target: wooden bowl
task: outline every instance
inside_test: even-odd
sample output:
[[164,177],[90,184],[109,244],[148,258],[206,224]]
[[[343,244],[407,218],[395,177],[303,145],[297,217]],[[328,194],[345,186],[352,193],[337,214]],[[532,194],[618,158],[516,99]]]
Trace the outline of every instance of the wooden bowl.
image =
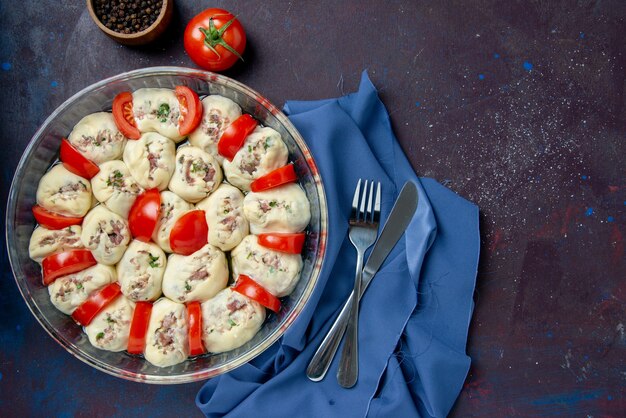
[[95,0],[87,0],[87,7],[90,16],[99,28],[102,31],[108,36],[119,43],[131,46],[143,45],[153,41],[163,33],[169,24],[171,20],[173,12],[173,6],[174,0],[163,0],[163,4],[160,12],[157,18],[150,27],[144,30],[139,32],[127,34],[116,32],[106,27],[99,19],[95,13],[93,2]]

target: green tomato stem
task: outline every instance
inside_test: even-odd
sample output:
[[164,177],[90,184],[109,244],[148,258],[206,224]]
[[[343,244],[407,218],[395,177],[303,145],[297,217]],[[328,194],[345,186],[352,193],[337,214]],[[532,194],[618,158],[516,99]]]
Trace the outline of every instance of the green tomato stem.
[[221,28],[217,29],[212,18],[209,21],[209,28],[200,27],[199,29],[204,36],[204,44],[221,59],[221,56],[215,47],[219,45],[235,55],[242,61],[244,61],[241,55],[230,45],[223,39],[223,34],[234,21],[237,17],[233,17],[231,20],[224,24]]

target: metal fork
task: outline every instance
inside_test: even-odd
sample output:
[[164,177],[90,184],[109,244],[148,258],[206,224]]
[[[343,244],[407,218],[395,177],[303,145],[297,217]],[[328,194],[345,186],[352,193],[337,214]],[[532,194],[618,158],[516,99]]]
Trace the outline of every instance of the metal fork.
[[[366,179],[361,195],[361,179],[358,180],[353,199],[351,216],[349,222],[349,238],[357,251],[357,262],[353,295],[360,295],[362,278],[363,262],[365,252],[376,240],[380,215],[380,209],[381,187],[379,182],[377,186],[375,199],[374,196],[374,181],[370,182],[369,192],[368,183]],[[346,338],[343,348],[337,376],[339,384],[345,388],[349,388],[355,385],[358,377],[358,327],[359,297],[353,297],[346,334]],[[371,206],[374,199],[374,206]],[[359,199],[361,202],[359,207]]]

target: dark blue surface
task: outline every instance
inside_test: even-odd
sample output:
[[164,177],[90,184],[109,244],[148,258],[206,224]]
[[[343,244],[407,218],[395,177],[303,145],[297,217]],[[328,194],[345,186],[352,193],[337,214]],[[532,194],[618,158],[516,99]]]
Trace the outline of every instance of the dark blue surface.
[[[369,78],[363,73],[359,92],[339,99],[308,103],[288,102],[285,109],[291,120],[306,140],[318,165],[325,187],[329,209],[329,239],[326,259],[317,288],[306,309],[281,340],[260,357],[228,374],[210,380],[197,396],[197,404],[207,416],[216,417],[228,411],[232,417],[261,416],[406,416],[446,416],[462,388],[470,363],[465,351],[479,253],[478,208],[430,179],[418,179],[393,135],[386,110]],[[306,366],[352,288],[355,266],[355,252],[346,235],[353,190],[359,178],[380,180],[383,192],[381,220],[385,221],[399,191],[406,181],[413,181],[418,187],[419,203],[410,225],[380,270],[361,303],[359,342],[359,377],[354,389],[344,389],[337,384],[338,354],[323,382],[311,382],[305,375]],[[307,405],[310,414],[302,413],[302,405]]]

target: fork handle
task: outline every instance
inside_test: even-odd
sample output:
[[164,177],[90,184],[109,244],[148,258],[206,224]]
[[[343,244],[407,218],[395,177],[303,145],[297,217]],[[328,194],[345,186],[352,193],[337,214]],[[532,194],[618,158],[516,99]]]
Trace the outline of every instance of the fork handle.
[[323,380],[328,370],[337,351],[341,341],[345,333],[348,321],[348,317],[354,296],[351,292],[342,309],[309,363],[306,372],[308,378],[313,381],[317,382]]
[[[355,385],[358,377],[359,366],[358,361],[358,328],[360,297],[353,297],[349,315],[346,333],[346,339],[342,351],[337,377],[339,384],[345,388],[350,388]],[[361,290],[364,251],[357,251],[357,262],[353,295],[361,295]]]

